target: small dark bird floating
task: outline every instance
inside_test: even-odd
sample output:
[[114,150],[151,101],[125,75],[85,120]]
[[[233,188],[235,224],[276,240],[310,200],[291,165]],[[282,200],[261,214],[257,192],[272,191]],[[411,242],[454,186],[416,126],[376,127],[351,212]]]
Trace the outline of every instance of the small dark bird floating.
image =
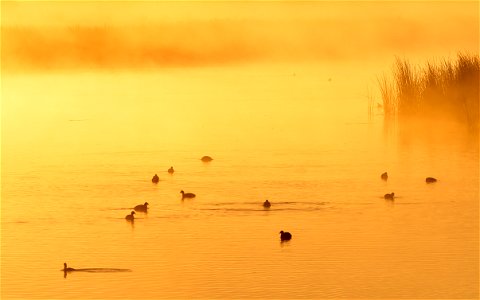
[[381,179],[386,181],[387,179],[388,181],[388,176],[387,172],[385,172],[381,174]]
[[204,162],[209,162],[213,160],[213,158],[209,156],[204,156],[200,159]]
[[426,183],[433,183],[437,182],[437,179],[432,177],[427,177],[426,179]]
[[147,202],[143,203],[145,204],[141,204],[134,207],[134,210],[140,212],[147,212],[149,203]]
[[387,200],[394,200],[394,192],[390,193],[388,193],[384,195],[384,199]]
[[173,174],[174,172],[173,166],[172,166],[168,169],[168,173]]
[[270,204],[269,200],[265,200],[264,204],[263,202],[263,207],[268,208],[272,207],[271,206],[271,202]]
[[134,221],[134,217],[135,211],[132,211],[132,212],[124,218],[128,221],[134,222],[132,221]]
[[76,269],[68,267],[67,268],[67,263],[64,263],[64,269],[63,267],[62,271],[67,272],[75,271]]
[[291,233],[282,231],[280,231],[280,237],[281,241],[287,241],[291,239],[292,237]]
[[129,269],[108,268],[84,268],[76,269],[68,267],[67,268],[67,263],[64,263],[64,268],[60,270],[63,271],[65,274],[65,278],[67,272],[71,272],[75,271],[82,272],[89,272],[93,273],[104,272],[131,272],[131,270]]
[[152,179],[153,184],[154,183],[158,183],[159,182],[159,178],[157,174],[155,174]]
[[180,192],[182,195],[182,200],[186,198],[192,198],[196,197],[196,195],[192,193],[185,193],[182,189]]

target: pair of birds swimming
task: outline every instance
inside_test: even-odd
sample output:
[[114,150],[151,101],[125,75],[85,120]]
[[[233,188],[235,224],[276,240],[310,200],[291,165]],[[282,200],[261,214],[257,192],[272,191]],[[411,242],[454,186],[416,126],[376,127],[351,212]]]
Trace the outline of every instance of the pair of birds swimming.
[[[291,240],[292,236],[293,235],[289,232],[284,232],[283,230],[281,231],[280,232],[280,238],[282,242],[285,241]],[[263,203],[263,207],[266,208],[270,208],[271,206],[271,204],[268,199]]]
[[[154,183],[158,183],[159,181],[159,177],[156,173],[152,178],[152,182]],[[172,165],[167,171],[169,174],[173,174],[175,171]]]
[[[286,232],[282,230],[281,232],[280,230],[280,238],[282,242],[291,240],[292,239],[292,235],[290,232]],[[68,267],[66,262],[64,263],[64,267],[61,271],[65,272],[65,273],[69,272],[87,270],[95,270],[93,269],[77,269],[69,267]],[[128,269],[111,269],[109,270],[124,271],[131,271]],[[95,269],[98,270],[100,269]]]
[[[384,195],[384,199],[389,200],[394,200],[395,195],[393,191],[392,193],[388,193]],[[425,183],[433,183],[437,182],[437,179],[432,177],[427,177],[425,181],[427,182]],[[387,179],[388,181],[388,174],[389,173],[385,172],[381,174],[381,179],[386,181]]]
[[[143,203],[145,204],[141,204],[134,207],[134,211],[130,211],[132,212],[124,218],[128,221],[134,221],[134,219],[135,211],[140,212],[148,212],[148,207],[149,203],[147,202]],[[196,196],[195,194],[191,193],[185,193],[182,189],[180,192],[182,195],[182,200],[186,199],[187,198],[195,198]]]
[[[432,183],[437,182],[437,179],[433,177],[426,177],[425,181],[427,182],[425,183]],[[387,181],[388,179],[388,174],[389,173],[385,172],[381,174],[381,179]]]
[[141,204],[134,207],[134,211],[130,211],[132,212],[124,218],[128,221],[134,221],[134,217],[135,211],[142,212],[148,212],[148,207],[149,203],[147,202],[143,203],[145,204]]

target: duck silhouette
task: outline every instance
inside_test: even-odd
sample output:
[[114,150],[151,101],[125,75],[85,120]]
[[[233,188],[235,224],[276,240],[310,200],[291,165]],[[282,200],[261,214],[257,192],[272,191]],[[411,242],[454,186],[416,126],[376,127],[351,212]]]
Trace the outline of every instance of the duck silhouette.
[[427,177],[426,179],[426,183],[433,183],[437,182],[437,179],[432,177]]
[[268,208],[272,207],[271,206],[271,202],[270,204],[269,200],[267,200],[263,203],[263,207]]
[[64,272],[64,278],[66,278],[68,273],[75,271],[78,272],[86,272],[93,273],[106,272],[110,273],[115,272],[129,272],[133,271],[129,269],[109,268],[84,268],[76,269],[68,267],[67,268],[67,263],[64,263],[64,268],[59,270]]
[[394,200],[394,192],[390,193],[388,193],[384,195],[384,199],[389,200]]
[[147,212],[149,203],[147,202],[143,203],[145,204],[141,204],[134,207],[134,210],[140,212]]
[[280,231],[280,237],[281,241],[287,241],[291,239],[292,237],[291,233],[282,231]]
[[387,179],[388,181],[388,176],[387,172],[385,172],[381,174],[381,179],[386,181]]
[[209,156],[204,156],[200,159],[204,162],[209,162],[213,160],[213,158]]
[[173,166],[172,166],[168,169],[168,173],[173,174],[174,172]]
[[124,218],[128,221],[134,222],[132,221],[134,221],[134,217],[135,211],[132,211],[132,212]]
[[65,261],[64,265],[64,269],[63,267],[62,271],[67,272],[75,271],[76,269],[68,267],[67,268],[67,264]]
[[185,193],[182,189],[180,192],[182,195],[182,200],[186,198],[192,198],[196,197],[196,195],[192,193]]
[[155,174],[152,178],[152,183],[158,183],[159,182],[159,178],[157,174]]

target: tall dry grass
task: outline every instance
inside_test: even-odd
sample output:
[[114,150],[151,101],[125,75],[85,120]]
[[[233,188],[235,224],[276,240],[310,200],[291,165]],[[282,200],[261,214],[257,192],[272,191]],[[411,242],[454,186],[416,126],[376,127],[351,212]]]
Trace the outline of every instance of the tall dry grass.
[[400,125],[413,119],[425,120],[434,124],[436,120],[446,120],[453,121],[463,124],[478,135],[479,125],[479,88],[480,60],[478,55],[458,53],[456,61],[445,60],[438,62],[428,62],[422,67],[412,65],[408,60],[397,58],[393,67],[391,76],[383,76],[378,78],[378,82],[383,104],[386,121],[390,122],[394,120]]

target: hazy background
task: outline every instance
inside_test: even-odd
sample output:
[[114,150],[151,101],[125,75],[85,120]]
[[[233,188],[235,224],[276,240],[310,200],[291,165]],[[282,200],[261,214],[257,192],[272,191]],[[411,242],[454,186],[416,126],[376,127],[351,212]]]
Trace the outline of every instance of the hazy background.
[[138,68],[168,66],[193,66],[230,63],[296,61],[317,61],[374,60],[378,62],[382,59],[392,61],[394,55],[412,58],[417,55],[440,56],[454,55],[458,51],[478,52],[479,38],[478,1],[444,1],[408,2],[399,1],[291,2],[140,2],[70,2],[64,1],[44,2],[2,1],[2,70],[69,68]]
[[[422,63],[433,57],[455,57],[459,50],[479,55],[479,1],[465,2],[202,2],[48,2],[2,1],[2,31],[1,298],[76,299],[164,298],[171,299],[212,298],[403,299],[478,298],[478,220],[479,188],[478,139],[471,139],[466,131],[427,126],[403,133],[394,126],[385,128],[379,99],[374,90],[378,75],[388,71],[396,56]],[[128,268],[133,272],[111,273],[59,272],[65,261],[73,268]],[[133,225],[124,219],[134,205],[150,202],[149,214],[139,213]],[[292,241],[280,244],[279,230],[291,231]],[[181,201],[180,190],[198,194],[192,201]],[[439,178],[437,184],[425,184],[426,175]],[[383,194],[395,192],[396,201],[385,201]],[[208,154],[215,159],[207,165],[199,159]],[[161,177],[158,185],[150,182],[155,172]],[[267,198],[273,203],[267,211],[261,205]],[[386,182],[379,178],[387,170],[391,178]],[[176,169],[173,175],[166,173],[170,165]]]

